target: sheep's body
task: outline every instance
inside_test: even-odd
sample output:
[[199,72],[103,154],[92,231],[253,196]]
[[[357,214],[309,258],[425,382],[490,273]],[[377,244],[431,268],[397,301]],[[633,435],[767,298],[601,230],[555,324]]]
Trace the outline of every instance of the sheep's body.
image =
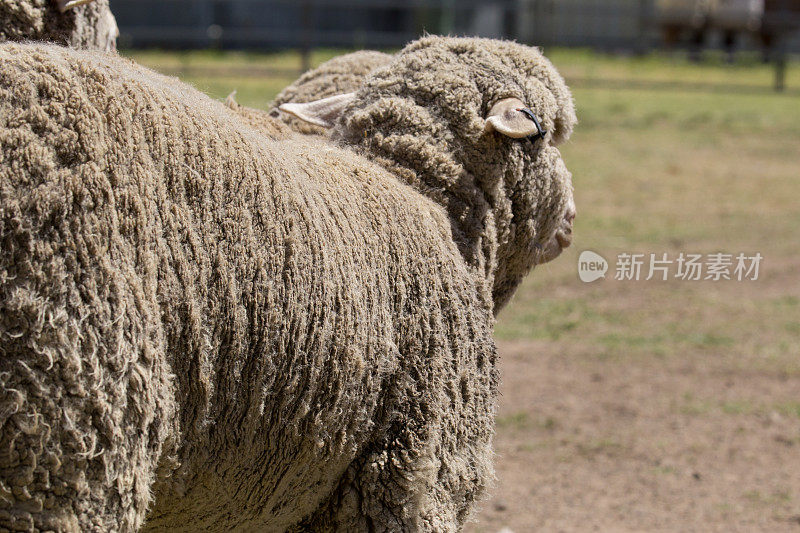
[[460,257],[442,209],[363,157],[307,137],[276,143],[239,122],[226,108],[181,84],[113,56],[93,56],[63,48],[4,45],[0,47],[0,381],[0,489],[0,528],[87,531],[134,530],[143,523],[151,489],[155,492],[147,528],[194,531],[202,528],[276,531],[304,524],[317,530],[410,529],[444,531],[456,529],[491,476],[490,447],[496,380],[490,303],[481,300],[481,283]]
[[115,50],[118,33],[117,25],[109,6],[109,0],[96,0],[61,13],[55,0],[3,0],[0,4],[0,41],[46,41],[79,49],[89,49],[109,51]]
[[[569,175],[550,143],[570,128],[571,101],[560,106],[564,83],[538,52],[514,43],[428,38],[411,45],[367,79],[335,126],[332,141],[285,132],[274,139],[230,110],[181,84],[113,55],[94,55],[52,46],[0,45],[0,527],[83,531],[134,530],[142,525],[151,530],[455,531],[492,478],[491,441],[497,378],[491,316],[536,261],[536,244],[551,242],[572,200]],[[529,101],[551,132],[535,146],[488,131],[482,118],[494,99],[511,95]]]

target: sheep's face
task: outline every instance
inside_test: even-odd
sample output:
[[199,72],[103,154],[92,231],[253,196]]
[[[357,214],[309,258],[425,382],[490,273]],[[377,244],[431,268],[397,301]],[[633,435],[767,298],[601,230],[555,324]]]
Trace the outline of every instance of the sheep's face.
[[408,45],[385,67],[375,70],[356,94],[341,96],[339,101],[321,102],[312,115],[325,118],[320,123],[335,127],[333,137],[362,149],[394,169],[422,192],[444,205],[453,222],[454,236],[465,259],[484,272],[492,280],[495,311],[504,305],[531,267],[554,259],[572,241],[572,223],[576,213],[571,178],[556,146],[568,138],[576,121],[572,98],[562,78],[539,50],[515,43],[495,40],[427,37]]

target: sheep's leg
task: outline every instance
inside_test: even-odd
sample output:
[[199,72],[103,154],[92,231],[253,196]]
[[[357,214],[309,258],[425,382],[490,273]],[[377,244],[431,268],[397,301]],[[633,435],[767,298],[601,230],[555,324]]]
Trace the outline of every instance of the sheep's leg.
[[297,527],[295,531],[358,532],[380,533],[385,532],[454,532],[459,530],[464,518],[459,511],[463,506],[437,479],[436,459],[432,457],[422,457],[411,461],[406,451],[383,450],[366,455],[352,464],[343,477],[336,491],[320,510]]

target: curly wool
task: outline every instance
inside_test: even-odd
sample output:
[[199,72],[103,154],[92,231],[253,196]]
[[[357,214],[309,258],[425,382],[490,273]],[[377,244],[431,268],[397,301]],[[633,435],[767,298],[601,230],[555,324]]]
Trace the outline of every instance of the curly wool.
[[[453,222],[453,234],[466,261],[491,283],[495,313],[502,308],[538,259],[539,250],[555,233],[572,195],[571,177],[555,145],[567,141],[576,123],[575,108],[567,85],[550,62],[536,49],[508,41],[430,36],[412,43],[396,55],[390,66],[376,70],[368,77],[332,133],[332,140],[356,146],[431,199],[444,206]],[[527,103],[549,133],[535,144],[484,130],[484,118],[493,104],[511,96]]]
[[444,209],[357,153],[308,136],[273,141],[226,108],[182,83],[154,73],[118,56],[91,54],[61,47],[0,44],[0,515],[0,527],[14,530],[117,531],[148,530],[457,531],[492,477],[491,442],[497,381],[491,310],[482,279],[462,260]]
[[110,10],[109,0],[95,0],[89,4],[80,6],[63,13],[58,10],[53,0],[3,0],[0,4],[0,41],[44,41],[80,49],[111,51],[115,50],[118,31],[115,20]]
[[284,103],[306,103],[332,96],[356,91],[361,87],[367,76],[377,69],[388,65],[392,59],[391,55],[376,51],[364,50],[338,56],[305,73],[297,80],[279,93],[270,106],[271,115],[280,119],[300,133],[306,134],[327,135],[326,129],[310,124],[285,113],[280,113],[277,108]]

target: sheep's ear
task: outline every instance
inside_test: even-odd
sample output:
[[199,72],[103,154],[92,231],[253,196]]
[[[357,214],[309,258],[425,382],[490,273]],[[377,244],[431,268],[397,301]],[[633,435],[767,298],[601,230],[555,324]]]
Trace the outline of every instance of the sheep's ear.
[[90,3],[95,0],[56,0],[56,3],[61,13],[63,13],[78,6]]
[[326,128],[331,128],[342,114],[347,105],[355,99],[355,93],[346,93],[307,103],[286,103],[279,106],[280,110],[291,114],[309,123]]
[[496,131],[513,138],[522,138],[527,137],[537,132],[536,124],[521,111],[528,107],[520,100],[516,98],[506,98],[493,105],[486,118],[485,131]]

